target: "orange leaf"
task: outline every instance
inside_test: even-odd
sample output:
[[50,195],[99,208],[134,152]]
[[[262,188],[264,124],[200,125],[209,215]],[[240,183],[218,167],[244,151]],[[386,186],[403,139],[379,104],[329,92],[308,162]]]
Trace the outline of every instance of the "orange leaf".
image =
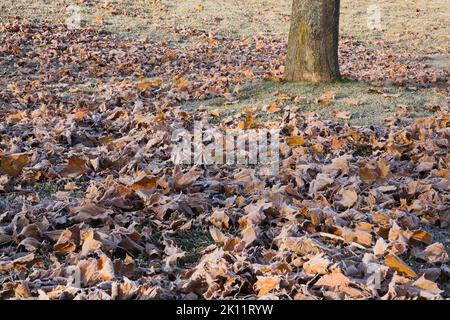
[[258,296],[261,296],[260,297],[265,295],[274,289],[278,289],[279,287],[280,279],[277,277],[270,277],[258,276],[257,279],[258,279],[255,285],[258,291]]
[[130,188],[133,190],[147,190],[155,188],[157,185],[157,177],[152,177],[146,176],[132,184]]
[[267,108],[267,112],[270,113],[275,113],[280,111],[280,110],[277,105],[278,104],[274,103],[272,104]]
[[305,143],[304,137],[302,136],[291,136],[286,139],[288,146],[294,147],[303,146]]
[[388,164],[382,159],[381,158],[378,162],[378,170],[382,178],[386,178],[389,174],[390,172],[390,168],[389,164]]
[[415,271],[410,268],[405,262],[395,255],[390,254],[392,255],[387,256],[384,261],[385,265],[396,271],[402,275],[412,278],[418,278],[418,276],[415,272]]
[[247,115],[244,120],[244,121],[238,124],[238,128],[242,130],[244,130],[255,127],[256,125],[254,119],[255,118],[251,115]]
[[189,87],[190,85],[191,87],[191,83],[183,77],[179,76],[179,77],[174,78],[175,82],[175,86],[180,89]]
[[348,286],[350,282],[349,278],[348,278],[343,274],[341,270],[337,269],[333,269],[331,273],[325,275],[316,282],[315,285],[319,286],[323,286],[331,288],[335,288],[344,287]]
[[433,240],[431,235],[425,231],[421,230],[418,230],[417,232],[416,230],[410,238],[415,240],[426,244],[429,245],[431,244]]
[[157,87],[161,85],[162,83],[162,79],[155,79],[151,81],[143,81],[139,83],[138,84],[138,88],[142,91],[146,90],[148,88],[153,87]]
[[312,151],[317,154],[320,154],[324,152],[324,148],[322,144],[318,143],[319,144],[314,144],[312,147]]

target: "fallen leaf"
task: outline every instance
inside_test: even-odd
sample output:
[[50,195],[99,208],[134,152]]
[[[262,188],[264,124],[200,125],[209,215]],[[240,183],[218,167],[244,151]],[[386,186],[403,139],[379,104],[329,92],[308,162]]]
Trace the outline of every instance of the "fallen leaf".
[[92,252],[100,248],[101,248],[102,244],[101,242],[94,239],[94,231],[91,229],[82,234],[82,238],[83,242],[82,246],[81,253],[82,256],[86,256],[89,252]]
[[430,263],[446,263],[449,261],[449,257],[447,252],[445,249],[444,245],[441,243],[435,243],[426,247],[424,250],[417,253],[412,252],[414,256]]
[[444,290],[439,289],[438,285],[434,282],[427,280],[423,275],[413,283],[414,286],[423,290],[427,293],[422,295],[426,298],[428,298],[430,294],[433,295],[439,296],[443,291]]
[[376,256],[383,256],[386,251],[388,247],[388,245],[383,238],[380,237],[375,244],[374,248],[373,246],[373,251]]
[[87,161],[82,158],[74,156],[70,158],[69,158],[68,162],[64,168],[61,173],[63,176],[76,178],[82,175],[88,171],[87,162]]
[[181,190],[186,188],[190,186],[201,176],[202,172],[199,168],[195,167],[192,167],[187,173],[183,174],[178,166],[177,166],[174,171],[173,182],[175,190]]
[[273,290],[278,290],[280,281],[279,277],[269,276],[257,276],[257,282],[255,283],[256,289],[258,292],[258,296],[262,297],[269,293],[269,292]]
[[309,193],[313,193],[319,191],[320,191],[329,186],[334,182],[334,181],[335,180],[326,174],[322,174],[322,173],[317,175],[316,179],[312,181],[309,189]]
[[341,287],[345,287],[349,285],[351,283],[350,282],[349,278],[344,275],[340,269],[336,268],[334,268],[330,273],[323,276],[315,283],[315,286],[323,286],[328,287],[333,289],[337,289]]
[[304,137],[302,136],[291,136],[286,139],[288,146],[293,147],[303,146],[305,143]]
[[411,239],[430,245],[431,244],[433,240],[431,235],[425,231],[421,230],[417,230],[412,234]]
[[209,218],[209,221],[215,226],[219,228],[225,228],[225,229],[229,228],[229,220],[230,220],[227,214],[225,209],[213,208],[213,212]]
[[347,111],[340,111],[342,112],[337,112],[335,115],[336,118],[339,119],[347,120],[352,118],[352,113]]
[[342,199],[338,202],[342,207],[349,208],[351,207],[357,202],[358,196],[355,190],[344,190],[342,192],[341,190]]
[[113,211],[109,209],[105,209],[97,205],[92,203],[89,203],[81,207],[75,208],[75,213],[78,213],[72,218],[76,221],[88,222],[91,221],[105,221]]
[[405,262],[395,255],[390,254],[386,257],[384,261],[385,265],[403,275],[407,277],[416,279],[418,276],[415,272],[415,271],[410,268]]
[[305,263],[303,264],[303,268],[307,273],[312,274],[325,274],[327,273],[327,269],[331,262],[327,259],[323,257],[323,254],[318,254]]
[[24,153],[14,153],[16,154],[4,155],[0,157],[1,163],[1,172],[6,174],[12,177],[16,177],[20,175],[22,172],[23,168],[27,166],[29,164],[30,158],[29,160],[29,155]]

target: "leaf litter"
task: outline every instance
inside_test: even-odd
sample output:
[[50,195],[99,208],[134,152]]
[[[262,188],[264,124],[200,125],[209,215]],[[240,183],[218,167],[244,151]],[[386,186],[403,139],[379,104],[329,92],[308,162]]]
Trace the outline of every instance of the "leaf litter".
[[[447,107],[438,107],[431,117],[408,124],[396,122],[382,126],[358,127],[321,119],[313,113],[301,113],[268,106],[269,112],[281,114],[274,123],[258,124],[251,113],[229,120],[200,109],[192,115],[177,107],[178,102],[222,96],[231,99],[239,90],[229,90],[254,78],[280,79],[285,43],[274,39],[236,41],[199,30],[171,27],[171,31],[183,37],[195,36],[202,41],[191,47],[178,47],[148,38],[120,41],[109,34],[90,29],[74,32],[59,26],[16,21],[0,25],[0,65],[12,71],[0,80],[0,195],[14,195],[25,200],[18,204],[0,197],[0,298],[85,299],[438,299],[448,297],[449,157],[450,116]],[[278,177],[260,176],[254,168],[231,165],[186,167],[174,165],[170,154],[176,143],[170,137],[176,129],[192,129],[197,118],[216,118],[218,128],[279,128],[281,132],[281,169]],[[425,87],[448,83],[449,72],[418,71],[418,63],[403,57],[373,52],[357,42],[346,40],[340,49],[344,76],[376,85],[384,81],[386,56],[395,70],[389,78],[396,86]],[[37,192],[35,185],[51,182],[63,184],[65,189],[44,197]],[[201,243],[181,244],[181,235],[191,232],[197,236],[201,229],[204,235]],[[336,96],[330,91],[317,99],[324,105],[331,105]],[[87,82],[95,88],[95,94],[87,94],[77,87]],[[424,226],[441,230],[446,236],[437,240]],[[337,118],[349,119],[348,113],[336,113]],[[69,192],[77,189],[77,197]]]

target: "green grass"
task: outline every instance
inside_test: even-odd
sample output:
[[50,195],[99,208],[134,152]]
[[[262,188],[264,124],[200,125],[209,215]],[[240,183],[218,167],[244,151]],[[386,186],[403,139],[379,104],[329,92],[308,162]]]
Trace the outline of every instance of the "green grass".
[[31,189],[31,187],[23,188],[27,191],[16,191],[4,193],[0,193],[0,213],[1,213],[8,208],[17,210],[25,204],[30,203],[30,199],[36,200],[34,197],[29,197],[36,193],[41,200],[47,198],[54,197],[57,192],[64,191],[68,192],[68,198],[84,198],[87,184],[83,182],[79,183],[80,182],[76,183],[78,189],[68,191],[63,188],[67,182],[75,182],[68,180],[64,182],[43,181],[33,184]]
[[[257,80],[241,88],[241,96],[238,102],[231,104],[222,99],[215,99],[204,101],[194,101],[181,104],[181,107],[192,113],[200,106],[205,106],[209,110],[219,110],[221,118],[230,117],[249,108],[257,108],[258,121],[263,122],[275,120],[283,115],[283,106],[281,112],[270,114],[263,111],[263,107],[274,103],[278,98],[276,94],[283,93],[292,96],[306,97],[311,103],[304,103],[286,102],[284,106],[290,105],[299,107],[299,112],[314,112],[326,118],[344,122],[334,117],[334,111],[347,111],[352,114],[352,118],[345,121],[354,125],[361,125],[382,124],[386,118],[393,117],[400,109],[399,105],[405,105],[411,108],[411,112],[405,120],[427,116],[431,113],[422,107],[426,104],[446,105],[446,97],[432,90],[423,90],[419,93],[406,91],[393,88],[385,89],[388,93],[400,94],[400,97],[386,97],[380,94],[371,92],[368,84],[344,80],[338,82],[326,84],[294,83],[279,84],[267,81]],[[327,91],[333,91],[337,96],[332,106],[321,106],[314,101]],[[355,99],[360,103],[357,107],[352,104]]]
[[50,181],[37,183],[33,185],[35,192],[37,192],[40,198],[44,198],[53,196],[58,192],[64,191],[68,192],[69,197],[74,198],[80,198],[84,197],[85,192],[82,190],[86,190],[86,183],[76,183],[78,189],[66,191],[63,187],[69,182],[75,182],[73,181],[67,181],[62,182],[54,182]]
[[202,256],[199,251],[205,248],[214,243],[207,229],[200,228],[196,227],[189,230],[180,232],[175,235],[174,239],[177,246],[182,247],[180,248],[187,253],[181,260],[179,265],[184,266],[197,263]]
[[0,213],[1,213],[8,208],[14,208],[19,209],[23,204],[27,202],[26,197],[25,195],[20,195],[16,193],[8,193],[6,194],[0,194]]

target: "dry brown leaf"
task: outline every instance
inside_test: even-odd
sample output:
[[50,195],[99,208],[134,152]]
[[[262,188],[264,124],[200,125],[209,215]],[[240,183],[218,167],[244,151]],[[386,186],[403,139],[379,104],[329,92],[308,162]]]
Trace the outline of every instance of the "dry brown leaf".
[[76,245],[72,240],[72,233],[70,230],[66,230],[61,233],[61,234],[57,242],[55,243],[54,248],[55,251],[60,254],[67,254],[75,251],[77,246]]
[[228,239],[219,229],[214,227],[210,227],[209,230],[211,236],[213,240],[217,243],[221,244],[225,244],[226,243]]
[[320,99],[327,100],[332,100],[336,99],[336,92],[332,91],[328,91],[324,93],[320,96],[319,100]]
[[422,290],[426,292],[421,294],[426,298],[430,297],[428,296],[430,295],[434,295],[438,296],[444,291],[440,289],[439,289],[438,285],[434,282],[427,280],[423,275],[413,283],[414,286],[421,289]]
[[112,262],[107,256],[103,255],[101,257],[97,259],[96,272],[97,270],[98,275],[102,281],[109,281],[113,279],[114,279],[115,275],[114,274],[114,267]]
[[322,174],[322,173],[317,175],[316,179],[312,181],[310,185],[309,192],[312,193],[319,191],[320,191],[331,185],[334,181],[335,180],[326,174]]
[[6,174],[12,177],[15,177],[19,176],[22,172],[23,168],[27,166],[29,164],[30,158],[29,160],[29,155],[24,153],[14,153],[16,154],[5,155],[1,156],[0,160],[0,164],[1,172],[2,173]]
[[195,167],[192,167],[187,173],[183,174],[178,166],[176,167],[175,168],[173,178],[173,182],[175,190],[181,190],[186,188],[190,186],[201,176],[202,172],[199,168]]
[[244,219],[240,221],[241,227],[241,233],[246,246],[247,247],[251,245],[257,238],[257,235],[255,230],[250,220],[246,219]]
[[303,146],[305,143],[304,137],[302,136],[291,136],[286,139],[288,146],[293,147]]
[[377,241],[374,247],[373,246],[373,251],[376,256],[382,256],[386,251],[388,247],[388,245],[383,238],[379,237]]
[[411,239],[430,245],[433,241],[432,237],[428,232],[421,230],[417,230],[412,234]]
[[177,87],[179,89],[185,89],[191,86],[192,84],[186,79],[180,76],[174,78],[175,82],[175,87]]
[[92,203],[89,203],[79,208],[75,208],[75,213],[78,213],[72,218],[76,221],[81,221],[86,222],[99,220],[102,221],[106,220],[113,211],[109,209],[105,209],[97,205]]
[[273,290],[277,290],[279,287],[280,281],[279,277],[271,276],[258,276],[257,278],[257,282],[255,283],[256,289],[258,292],[258,296],[262,297],[269,293],[269,292]]
[[350,244],[354,242],[362,245],[366,247],[370,247],[372,244],[372,239],[373,239],[372,235],[368,232],[367,232],[360,230],[353,230],[345,227],[343,228],[339,228],[340,234],[344,239],[345,242]]
[[82,234],[82,238],[83,242],[81,251],[81,255],[84,256],[91,252],[101,248],[102,244],[101,242],[94,239],[94,232],[91,228],[90,230],[86,231]]
[[198,4],[195,8],[195,9],[197,12],[201,12],[204,11],[204,6],[202,4]]
[[320,143],[316,143],[311,146],[312,151],[317,154],[319,154],[323,153],[325,149],[323,145]]
[[342,192],[341,190],[342,199],[338,202],[342,207],[349,208],[351,207],[357,202],[358,198],[356,191],[352,190],[343,190]]
[[161,85],[162,83],[162,79],[153,79],[155,80],[147,81],[142,81],[138,83],[138,86],[139,90],[144,91],[149,88],[153,87],[157,87]]
[[242,130],[252,129],[252,128],[256,127],[255,117],[253,115],[249,114],[247,115],[246,115],[243,122],[238,123],[237,127]]
[[330,91],[323,93],[320,97],[316,99],[316,103],[322,106],[328,107],[332,105],[332,101],[336,99],[336,93],[333,91]]
[[307,273],[312,274],[325,274],[327,273],[327,269],[331,262],[327,259],[323,257],[323,254],[318,254],[305,263],[303,264],[303,268]]
[[335,115],[336,118],[339,119],[348,120],[352,118],[352,113],[347,111],[340,111],[342,112],[337,112]]
[[407,277],[414,278],[414,279],[418,278],[418,276],[415,271],[408,266],[405,262],[395,255],[390,254],[386,257],[384,261],[385,265],[394,270],[398,272],[398,273]]
[[276,113],[281,111],[281,109],[279,108],[277,103],[274,103],[272,104],[268,106],[267,105],[266,111],[269,113]]
[[377,164],[378,164],[378,171],[380,175],[382,178],[386,178],[389,175],[390,171],[390,167],[388,163],[385,160],[381,159],[380,159]]
[[330,273],[323,276],[314,284],[317,286],[323,286],[334,289],[338,289],[339,288],[348,286],[350,283],[350,279],[344,275],[340,269],[338,268],[334,268]]
[[435,243],[428,246],[422,251],[417,253],[413,253],[415,257],[422,259],[430,263],[446,263],[449,261],[449,257],[447,252],[443,244],[441,243]]
[[149,176],[145,176],[141,178],[140,178],[133,183],[130,187],[133,190],[150,190],[157,187],[157,182],[158,178],[157,177]]
[[230,220],[227,214],[225,209],[213,208],[213,212],[209,218],[209,220],[212,224],[218,228],[225,228],[225,229],[229,228],[229,220]]
[[74,156],[70,158],[69,158],[68,162],[64,168],[61,173],[63,176],[76,178],[82,175],[88,171],[87,162],[85,159],[78,157]]
[[330,174],[334,171],[340,171],[341,175],[347,175],[349,172],[348,157],[346,156],[345,156],[333,159],[331,164],[327,165],[322,168],[322,173]]

